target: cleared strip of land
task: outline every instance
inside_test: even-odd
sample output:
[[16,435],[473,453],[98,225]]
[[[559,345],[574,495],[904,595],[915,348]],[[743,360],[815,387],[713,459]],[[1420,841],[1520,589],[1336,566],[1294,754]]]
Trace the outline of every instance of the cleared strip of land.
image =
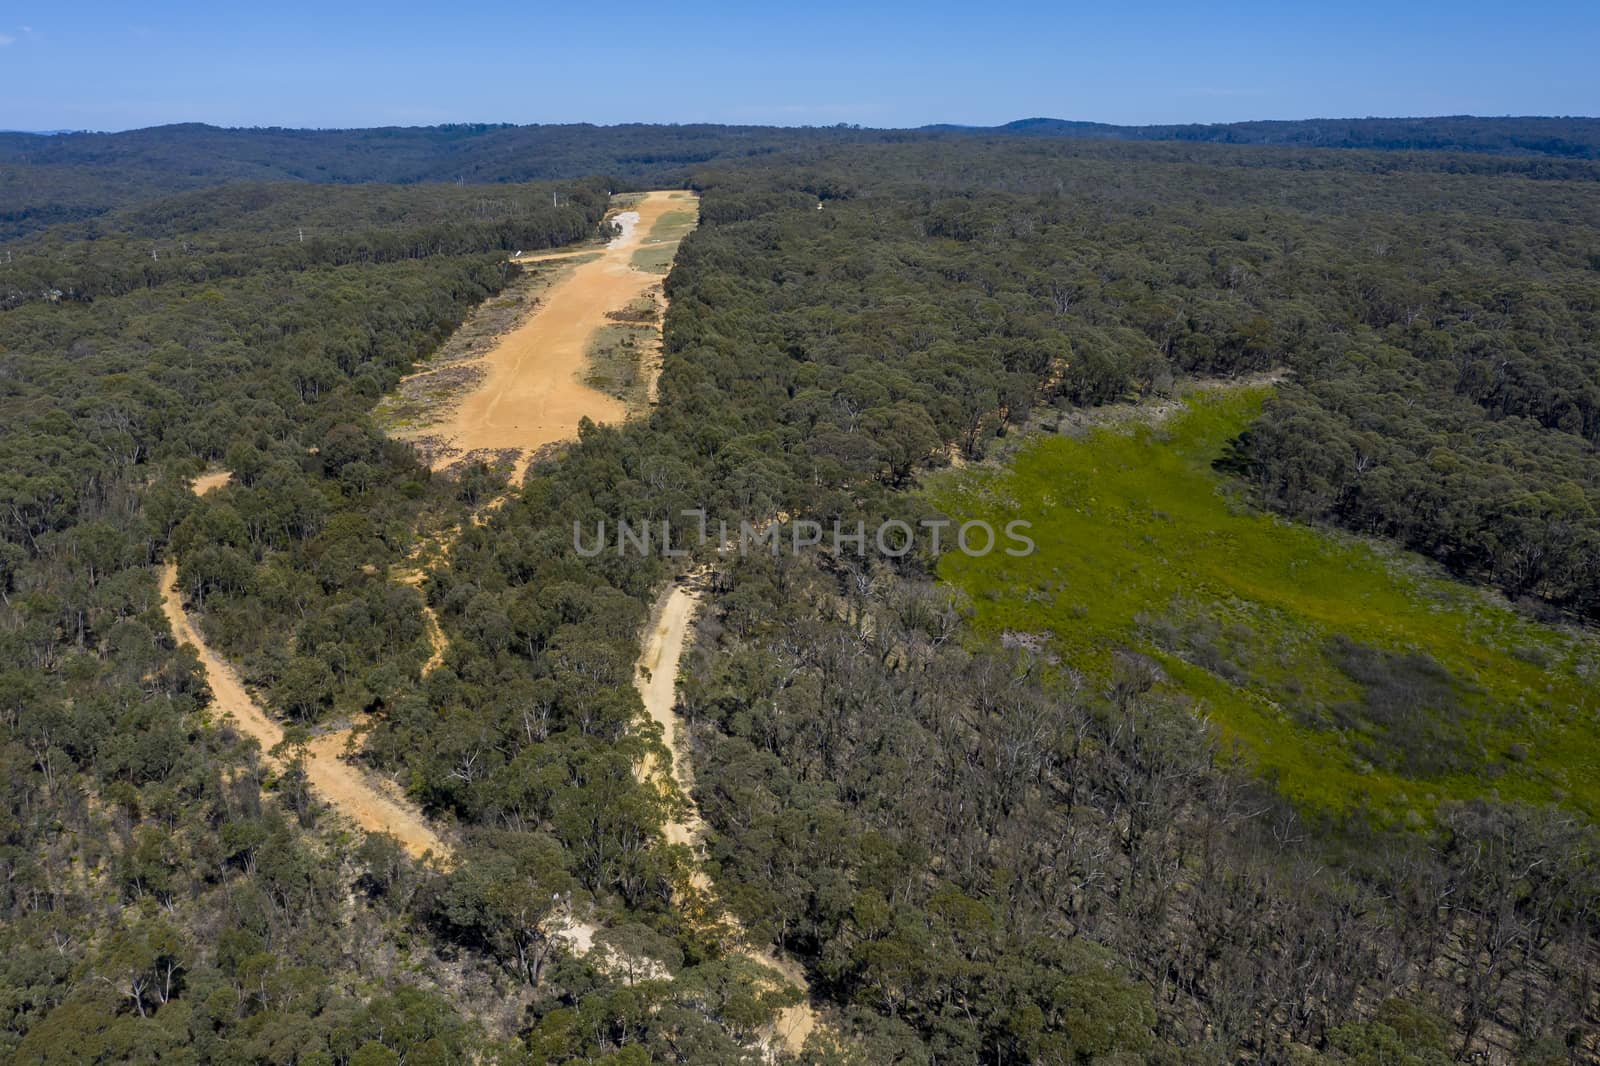
[[[670,262],[678,242],[698,218],[698,199],[685,191],[654,191],[637,196],[616,219],[624,232],[602,249],[585,249],[572,254],[577,265],[562,264],[567,273],[544,294],[536,313],[498,339],[489,352],[470,362],[470,388],[434,422],[408,427],[400,436],[429,443],[430,463],[440,470],[469,457],[516,455],[514,477],[519,481],[539,449],[573,438],[583,417],[602,423],[623,421],[629,413],[625,402],[587,383],[591,338],[608,323],[608,313],[621,312],[660,283],[659,261]],[[532,262],[568,257],[555,253],[526,259]]]

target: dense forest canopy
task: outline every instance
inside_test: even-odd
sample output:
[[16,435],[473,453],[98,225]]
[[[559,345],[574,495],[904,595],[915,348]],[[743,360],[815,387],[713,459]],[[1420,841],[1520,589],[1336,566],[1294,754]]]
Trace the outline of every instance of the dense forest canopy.
[[383,262],[492,251],[508,253],[546,249],[592,235],[610,192],[600,178],[558,184],[507,184],[490,190],[452,186],[405,187],[370,185],[329,189],[293,183],[242,183],[169,198],[148,206],[124,208],[106,217],[68,225],[12,242],[0,270],[0,305],[9,307],[33,300],[90,300],[176,280],[200,281],[255,272],[272,266],[294,270],[309,266]]
[[[59,140],[0,137],[8,230],[0,281],[0,746],[8,767],[0,828],[0,1047],[17,1061],[758,1063],[780,996],[674,900],[695,859],[662,826],[690,800],[707,821],[708,872],[747,936],[797,962],[827,1025],[806,1062],[1438,1064],[1471,1056],[1554,1065],[1597,1055],[1600,845],[1583,795],[1502,796],[1472,737],[1404,717],[1408,697],[1441,688],[1425,647],[1390,654],[1356,631],[1324,652],[1431,757],[1386,765],[1418,794],[1406,819],[1299,803],[1229,750],[1193,699],[1130,648],[1098,664],[1064,662],[982,632],[929,551],[871,563],[821,551],[730,560],[715,567],[681,696],[695,795],[654,787],[635,768],[662,745],[630,682],[640,637],[671,560],[573,551],[573,523],[712,514],[852,523],[923,515],[925,478],[1090,408],[1169,398],[1188,380],[1284,379],[1218,466],[1244,507],[1390,538],[1550,618],[1598,614],[1600,199],[1588,120],[1442,120],[1435,126],[1302,124],[1317,146],[1086,142],[1064,135],[683,127],[449,127],[418,131],[230,131],[183,127]],[[599,235],[612,189],[676,179],[702,193],[701,220],[669,273],[660,404],[624,426],[589,426],[499,505],[504,469],[432,473],[370,417],[377,400],[516,272],[506,255]],[[294,768],[294,748],[318,730],[359,717],[373,722],[363,756],[460,841],[453,867],[419,867],[383,837],[353,839]],[[160,616],[157,566],[171,556],[205,631],[291,731],[282,773],[208,708],[202,676]],[[551,938],[560,911],[591,912],[627,966],[606,965]],[[417,590],[389,575],[441,530],[453,538]],[[1179,602],[1148,604],[1142,626],[1176,632],[1190,621]],[[441,667],[427,672],[426,604],[449,639]],[[215,464],[234,479],[199,499],[186,482]],[[1468,765],[1448,800],[1428,799],[1430,776]]]
[[[829,251],[830,274],[792,279],[780,291],[814,285],[834,313],[845,311],[853,287],[831,277],[840,270],[875,271],[869,250],[903,247],[893,269],[902,279],[922,274],[928,308],[947,320],[967,290],[975,302],[962,349],[997,362],[979,379],[1004,411],[1038,401],[1041,377],[1073,403],[1095,403],[1152,391],[1175,374],[1228,375],[1286,366],[1296,372],[1259,425],[1239,442],[1237,462],[1285,510],[1395,535],[1457,570],[1592,616],[1600,605],[1595,509],[1600,503],[1600,422],[1593,342],[1600,272],[1593,236],[1600,224],[1600,196],[1591,184],[1405,171],[1364,175],[1367,156],[1356,155],[1347,169],[1301,170],[1298,156],[1251,151],[1226,165],[1137,152],[1138,166],[1055,148],[993,147],[966,155],[921,144],[889,150],[845,149],[810,168],[746,167],[726,178],[743,184],[759,168],[790,194],[844,199],[829,220],[869,210],[883,234]],[[947,356],[909,347],[905,370],[931,411],[965,394],[939,382],[951,370]],[[709,198],[705,217],[725,221],[774,212],[776,193]],[[979,397],[966,424],[950,414],[937,426],[943,439],[981,438],[986,400]],[[905,329],[927,330],[934,317],[905,312]],[[733,269],[749,286],[759,277],[744,264]],[[879,339],[848,354],[869,359]],[[715,171],[702,180],[720,190]]]
[[1449,116],[1420,118],[1369,118],[1256,121],[1231,123],[1124,126],[1043,118],[1022,119],[997,128],[1006,132],[1029,136],[1256,144],[1327,148],[1472,152],[1539,155],[1575,159],[1595,159],[1600,152],[1600,125],[1591,117],[1501,117]]
[[1456,118],[1366,119],[1133,127],[1032,118],[996,127],[926,127],[914,130],[702,125],[549,125],[469,124],[353,130],[227,129],[192,123],[114,133],[0,134],[0,239],[176,191],[242,181],[503,183],[606,174],[617,180],[671,185],[684,181],[696,166],[860,143],[875,144],[1028,138],[1276,145],[1416,152],[1481,153],[1497,158],[1445,165],[1567,177],[1600,175],[1589,164],[1600,152],[1600,120],[1585,118]]

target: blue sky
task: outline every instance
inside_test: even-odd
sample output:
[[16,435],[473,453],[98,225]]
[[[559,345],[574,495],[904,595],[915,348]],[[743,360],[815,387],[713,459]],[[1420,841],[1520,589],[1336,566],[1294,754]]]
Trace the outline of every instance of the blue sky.
[[1600,114],[1600,4],[1346,3],[1315,10],[1294,4],[1056,4],[618,3],[415,4],[185,3],[26,5],[0,0],[0,129],[123,129],[183,120],[230,125],[355,126],[473,121],[709,122],[910,126],[933,122],[992,124],[1030,115],[1138,123],[1375,115],[1498,114]]

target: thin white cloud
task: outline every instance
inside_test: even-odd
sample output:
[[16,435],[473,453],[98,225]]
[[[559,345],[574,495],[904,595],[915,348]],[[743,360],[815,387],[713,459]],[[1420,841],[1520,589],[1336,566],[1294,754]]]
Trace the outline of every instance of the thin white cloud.
[[0,47],[5,47],[14,43],[16,38],[8,34],[0,33]]

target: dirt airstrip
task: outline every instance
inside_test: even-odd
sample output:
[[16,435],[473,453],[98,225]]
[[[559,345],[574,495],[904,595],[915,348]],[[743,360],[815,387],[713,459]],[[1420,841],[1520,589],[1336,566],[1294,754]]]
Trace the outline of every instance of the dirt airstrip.
[[473,453],[519,452],[514,479],[520,480],[533,456],[543,447],[572,439],[582,417],[601,423],[622,421],[628,414],[625,403],[585,383],[590,339],[607,322],[606,313],[622,310],[662,280],[660,275],[634,266],[634,254],[647,244],[661,245],[652,235],[667,214],[698,213],[698,201],[690,192],[660,191],[645,193],[614,219],[624,232],[603,248],[521,257],[519,263],[571,258],[579,261],[545,293],[537,312],[499,339],[491,350],[471,364],[476,378],[469,391],[435,423],[407,429],[401,436],[436,441],[431,462],[439,470]]

